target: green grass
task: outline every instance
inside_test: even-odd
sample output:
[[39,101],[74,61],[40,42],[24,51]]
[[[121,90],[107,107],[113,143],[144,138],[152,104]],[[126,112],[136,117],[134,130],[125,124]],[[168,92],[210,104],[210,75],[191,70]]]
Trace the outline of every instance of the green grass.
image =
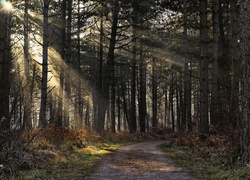
[[76,148],[75,146],[69,147],[66,150],[56,153],[56,157],[52,158],[54,159],[48,163],[45,163],[38,167],[28,171],[24,171],[20,173],[19,178],[24,180],[43,179],[72,179],[77,178],[75,179],[83,178],[90,169],[104,156],[111,151],[112,151],[122,145],[122,143],[99,143],[90,145],[84,148]]
[[206,150],[202,147],[197,146],[193,147],[179,147],[172,143],[160,144],[160,148],[165,151],[167,155],[173,158],[176,162],[185,167],[195,176],[199,179],[206,180],[231,180],[250,179],[250,167],[241,167],[237,166],[237,163],[233,165],[228,163],[228,157],[224,157],[219,155],[213,158],[211,154],[208,154]]

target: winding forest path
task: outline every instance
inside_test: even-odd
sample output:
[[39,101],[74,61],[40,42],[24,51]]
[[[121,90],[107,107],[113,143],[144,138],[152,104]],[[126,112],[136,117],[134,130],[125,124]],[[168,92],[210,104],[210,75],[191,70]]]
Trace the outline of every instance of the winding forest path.
[[164,142],[158,141],[156,142],[148,142],[135,144],[121,147],[107,156],[95,168],[92,173],[85,177],[86,180],[96,179],[97,180],[128,180],[132,179],[141,180],[139,179],[148,180],[195,180],[195,178],[189,174],[185,169],[181,167],[177,164],[170,158],[166,156],[167,155],[156,146]]

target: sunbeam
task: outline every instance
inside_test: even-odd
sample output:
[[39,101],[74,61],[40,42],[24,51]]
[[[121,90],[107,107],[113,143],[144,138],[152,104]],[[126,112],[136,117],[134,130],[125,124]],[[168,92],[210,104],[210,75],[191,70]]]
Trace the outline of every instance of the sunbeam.
[[12,11],[13,7],[11,3],[4,0],[0,0],[1,10],[1,11],[5,11],[9,12]]

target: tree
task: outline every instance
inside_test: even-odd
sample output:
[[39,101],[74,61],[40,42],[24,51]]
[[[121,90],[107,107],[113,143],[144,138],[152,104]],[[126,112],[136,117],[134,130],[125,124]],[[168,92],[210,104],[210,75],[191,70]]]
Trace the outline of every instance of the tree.
[[242,163],[243,165],[248,164],[250,161],[250,113],[249,115],[250,109],[250,85],[249,81],[250,75],[250,48],[249,50],[250,44],[250,15],[249,17],[250,11],[250,1],[246,0],[241,0],[240,7],[240,28],[241,26],[240,33],[240,47],[241,57],[242,85],[242,117],[241,115],[242,120],[242,124],[241,129],[242,129],[241,144],[241,153],[242,159],[241,157]]
[[157,107],[158,103],[157,103],[158,101],[158,92],[157,88],[158,80],[157,72],[156,68],[157,70],[157,65],[156,65],[157,63],[155,58],[153,56],[152,69],[152,126],[153,128],[157,128],[158,126],[158,110],[157,112],[158,105]]
[[183,26],[184,30],[184,36],[183,34],[184,42],[183,46],[184,52],[184,92],[184,101],[182,124],[182,130],[186,130],[186,126],[188,125],[188,130],[191,131],[192,131],[191,120],[191,71],[189,70],[190,62],[189,57],[187,57],[188,47],[188,38],[187,15],[187,2],[188,1],[184,0],[184,8],[183,12],[184,20]]
[[48,56],[49,38],[49,21],[48,23],[49,15],[49,7],[51,0],[43,0],[43,45],[43,51],[42,56],[43,54],[42,69],[41,88],[41,100],[40,107],[39,122],[42,127],[46,126],[47,124],[46,113],[47,101],[48,77]]
[[199,129],[202,136],[204,135],[208,135],[208,131],[209,127],[208,128],[209,123],[208,114],[208,94],[209,90],[208,81],[209,81],[208,76],[208,65],[209,61],[208,56],[208,29],[207,12],[207,8],[208,8],[207,4],[207,0],[200,0],[200,59],[200,109],[200,125]]
[[24,51],[24,91],[23,95],[24,103],[24,128],[29,129],[33,128],[32,127],[32,120],[31,116],[32,110],[32,93],[31,84],[29,80],[30,76],[29,77],[30,62],[29,57],[30,59],[29,52],[29,38],[28,34],[29,30],[29,19],[28,8],[29,4],[28,0],[25,0],[24,9],[24,23],[23,28],[24,26],[24,43],[23,47]]
[[0,2],[0,17],[1,15],[0,22],[0,132],[10,130],[10,126],[9,107],[10,83],[9,79],[10,77],[10,33],[9,28],[10,30],[9,21],[9,12],[2,7],[4,6],[3,2]]
[[146,66],[145,57],[143,55],[143,47],[141,43],[140,45],[139,70],[140,89],[138,90],[140,91],[139,94],[139,120],[140,130],[141,132],[145,132],[146,126],[145,128],[146,122],[146,115],[147,111],[146,106]]
[[137,66],[136,68],[137,62],[137,40],[138,22],[138,14],[139,2],[140,1],[136,0],[132,2],[132,9],[133,7],[132,14],[132,18],[131,16],[132,22],[132,48],[131,71],[131,90],[130,94],[131,96],[130,119],[130,132],[135,132],[137,128],[137,126],[136,119],[137,121],[136,114],[136,74]]
[[58,127],[62,127],[63,125],[63,120],[64,112],[63,108],[64,92],[64,79],[65,73],[64,75],[65,69],[65,62],[66,50],[65,46],[66,42],[66,0],[63,0],[62,2],[61,9],[62,15],[61,13],[62,19],[61,35],[62,43],[60,53],[62,59],[62,63],[60,64],[59,83],[58,101],[58,108],[56,126]]
[[239,124],[238,119],[239,121],[239,86],[240,66],[239,56],[238,43],[238,31],[237,27],[238,23],[237,18],[237,0],[231,0],[230,3],[230,18],[231,28],[231,49],[232,69],[232,81],[231,94],[230,113],[231,123],[233,127],[235,127]]
[[211,124],[217,127],[218,123],[218,116],[219,114],[218,109],[219,111],[218,105],[219,97],[218,92],[219,94],[218,80],[218,76],[219,74],[218,69],[219,51],[219,8],[219,0],[215,0],[213,4],[213,53],[212,70],[211,95],[210,114]]
[[112,9],[112,18],[111,33],[109,43],[108,54],[106,67],[105,71],[105,75],[103,89],[103,93],[104,99],[102,102],[102,110],[98,112],[98,126],[97,128],[99,132],[102,132],[104,129],[105,114],[107,109],[107,105],[109,101],[109,91],[111,86],[111,112],[112,123],[116,122],[115,121],[115,108],[114,110],[115,104],[115,83],[114,79],[115,75],[114,68],[115,55],[114,54],[116,42],[119,14],[120,9],[119,0],[114,0],[111,5]]
[[70,105],[71,85],[70,87],[71,81],[71,65],[72,47],[72,40],[71,36],[72,28],[72,0],[68,0],[67,3],[67,12],[66,31],[66,42],[65,47],[66,49],[65,64],[66,62],[64,74],[65,75],[64,80],[65,78],[65,90],[64,107],[64,126],[69,127],[70,125]]

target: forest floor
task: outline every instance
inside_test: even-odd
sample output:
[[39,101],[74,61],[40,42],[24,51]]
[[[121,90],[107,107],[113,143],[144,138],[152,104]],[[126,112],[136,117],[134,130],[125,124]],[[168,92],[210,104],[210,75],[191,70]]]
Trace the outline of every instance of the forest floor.
[[83,179],[89,180],[93,179],[104,180],[114,180],[119,179],[124,180],[135,179],[150,180],[154,179],[183,180],[191,180],[196,179],[191,175],[182,167],[176,163],[161,150],[157,146],[164,143],[161,141],[154,142],[147,142],[124,146],[121,147],[105,157],[96,167],[94,167],[90,174]]
[[229,134],[215,134],[202,141],[197,134],[189,133],[161,132],[162,133],[152,132],[142,133],[138,132],[131,134],[127,132],[113,133],[106,132],[99,134],[90,130],[73,130],[69,128],[61,128],[49,127],[49,128],[24,132],[12,132],[11,137],[11,146],[4,146],[0,152],[0,179],[9,180],[13,179],[26,180],[42,179],[47,180],[102,179],[171,179],[196,179],[209,180],[213,179],[220,180],[250,179],[250,165],[242,166],[239,165],[238,147],[238,138],[235,133]]

